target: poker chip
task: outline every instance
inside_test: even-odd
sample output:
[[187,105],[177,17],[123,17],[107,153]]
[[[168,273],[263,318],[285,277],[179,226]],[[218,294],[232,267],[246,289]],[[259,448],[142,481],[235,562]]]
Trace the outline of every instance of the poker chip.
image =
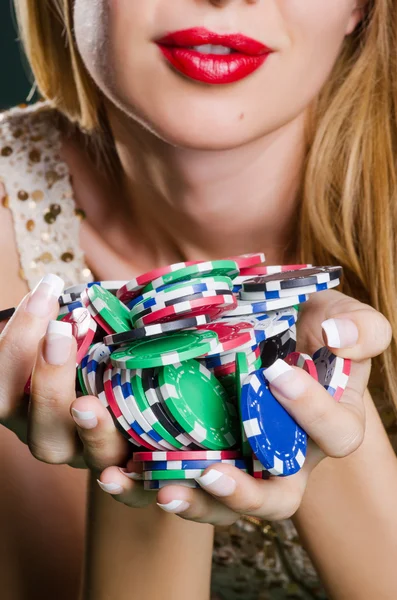
[[218,345],[206,356],[211,356],[223,353],[226,353],[231,350],[236,349],[247,344],[251,345],[256,342],[256,340],[253,326],[248,323],[246,328],[240,324],[234,323],[236,324],[218,322],[199,327],[199,331],[211,331],[215,332],[218,338]]
[[296,350],[296,327],[294,326],[284,332],[265,341],[263,344],[261,352],[261,366],[264,368],[268,368],[278,359],[283,359]]
[[241,394],[243,386],[250,372],[250,368],[245,353],[238,352],[236,355],[236,374],[234,379],[236,388],[238,406],[240,421],[241,445],[242,453],[244,457],[250,456],[252,451],[246,435],[243,425],[241,406]]
[[72,332],[77,342],[77,354],[76,361],[78,365],[81,362],[86,354],[93,340],[97,327],[96,323],[92,318],[90,314],[86,308],[78,308],[62,317],[61,321],[67,322],[72,325]]
[[185,450],[198,448],[195,443],[184,431],[178,424],[167,409],[165,404],[161,396],[161,392],[159,388],[155,369],[144,369],[142,372],[142,385],[148,403],[155,415],[157,419],[168,432],[175,440],[174,445]]
[[163,481],[159,480],[149,480],[143,482],[144,490],[157,490],[170,485],[177,485],[186,487],[191,488],[198,488],[202,487],[194,480],[167,480]]
[[208,296],[199,295],[199,298],[187,300],[185,299],[169,306],[160,308],[156,307],[152,310],[148,308],[140,314],[139,318],[133,317],[133,323],[135,327],[142,327],[151,324],[177,320],[182,315],[197,316],[203,314],[208,314],[211,318],[215,318],[220,315],[224,311],[229,310],[236,307],[237,301],[234,295],[230,293]]
[[217,334],[211,331],[184,330],[164,337],[139,340],[128,346],[115,351],[111,355],[112,364],[117,367],[125,369],[148,368],[178,363],[194,358],[212,350],[216,345],[218,341]]
[[115,346],[136,341],[147,337],[160,336],[164,334],[171,333],[207,324],[210,320],[207,315],[200,315],[196,317],[187,318],[176,321],[172,321],[167,323],[160,323],[137,329],[132,330],[118,334],[112,334],[104,337],[104,343],[109,346]]
[[310,268],[314,265],[308,264],[303,264],[299,265],[284,265],[272,266],[260,265],[248,268],[240,268],[240,277],[253,276],[264,276],[273,274],[299,270],[309,268]]
[[86,387],[85,380],[84,381],[82,362],[81,364],[77,366],[77,375],[79,384],[81,391],[84,396],[89,395],[89,393]]
[[180,262],[153,270],[139,276],[125,283],[117,290],[117,297],[123,302],[127,303],[133,299],[143,289],[155,279],[174,271],[179,271],[184,268],[196,264],[196,262]]
[[268,479],[272,476],[270,472],[265,469],[264,469],[262,464],[261,463],[253,453],[252,456],[252,460],[251,473],[254,478],[267,480]]
[[291,366],[296,366],[304,370],[312,377],[318,382],[318,375],[316,366],[312,358],[308,355],[303,353],[297,352],[292,352],[284,358],[285,362]]
[[84,308],[83,304],[80,300],[60,307],[58,314],[57,320],[61,320],[62,317],[76,309],[80,308]]
[[[224,322],[232,324],[239,323],[241,327],[245,323],[252,325],[257,343],[260,343],[282,333],[293,326],[297,319],[297,312],[293,307],[289,307],[276,311],[272,311],[265,314],[259,314],[250,316],[238,317],[227,317],[223,318],[218,322]],[[243,317],[243,323],[241,320]]]
[[222,451],[200,451],[168,452],[135,452],[133,455],[133,460],[139,462],[157,462],[155,461],[166,462],[175,460],[177,461],[190,460],[195,461],[199,460],[208,461],[219,461],[242,459],[241,452],[234,450],[224,450]]
[[80,295],[82,294],[71,293],[67,293],[69,294],[64,294],[59,297],[58,300],[59,304],[61,307],[66,306],[75,302],[80,301]]
[[252,253],[250,254],[246,254],[238,256],[230,257],[226,260],[231,260],[235,262],[238,266],[240,270],[252,267],[261,263],[265,262],[265,253]]
[[97,281],[81,284],[73,285],[64,290],[64,296],[70,294],[74,294],[80,296],[82,292],[93,286],[99,286],[113,293],[115,293],[127,282],[123,281]]
[[169,365],[159,369],[159,381],[161,393],[167,406],[174,418],[194,440],[204,445],[210,450],[221,450],[231,448],[236,444],[238,423],[235,407],[230,403],[226,392],[213,374],[197,361],[191,360],[180,364]]
[[99,365],[104,362],[108,363],[111,351],[107,346],[102,343],[98,343],[91,347],[89,352],[87,364],[86,369],[88,386],[87,387],[92,395],[97,395],[96,376],[97,370]]
[[10,308],[8,309],[7,309],[0,311],[0,322],[4,322],[9,320],[14,314],[16,310],[15,308]]
[[307,446],[307,435],[276,399],[271,392],[263,370],[259,370],[248,376],[242,388],[241,397],[241,411],[244,430],[252,450],[265,469],[273,475],[282,476],[292,475],[301,469],[305,461]]
[[110,292],[104,288],[96,285],[94,285],[86,289],[86,293],[89,301],[89,305],[94,313],[93,316],[98,315],[112,329],[114,333],[120,333],[124,331],[129,331],[132,327],[129,310],[121,301]]
[[[150,480],[168,480],[191,479],[195,479],[201,476],[205,469],[189,469],[185,470],[175,470],[143,471],[143,477],[145,481]],[[247,469],[241,469],[241,471],[247,471]]]
[[336,356],[326,347],[322,347],[313,354],[313,359],[318,375],[318,380],[328,392],[333,396],[336,401],[340,401],[344,391],[347,386],[351,370],[351,360]]
[[143,462],[143,471],[174,470],[185,470],[198,469],[203,470],[215,464],[228,464],[240,469],[247,469],[247,462],[243,459],[209,460],[194,460],[182,459],[184,460],[158,461],[149,461]]
[[222,316],[226,318],[236,316],[247,315],[259,313],[263,313],[289,307],[300,304],[307,301],[310,295],[302,294],[303,295],[293,296],[276,300],[260,301],[257,302],[238,300],[237,305],[233,310],[223,312]]
[[[242,300],[253,301],[269,300],[289,297],[295,295],[310,294],[335,288],[340,284],[340,279],[334,279],[334,280],[327,282],[316,284],[299,287],[293,287],[279,290],[252,292],[245,291],[245,284],[242,285],[243,290],[239,293]],[[251,280],[249,280],[246,285],[250,285]]]
[[305,269],[301,269],[294,272],[290,271],[257,277],[243,283],[243,287],[246,292],[275,291],[291,288],[300,288],[304,286],[309,286],[329,282],[336,279],[340,279],[342,272],[342,267],[338,266],[334,267],[314,267]]
[[145,291],[154,290],[164,285],[166,285],[180,281],[205,276],[224,276],[232,278],[239,274],[239,269],[235,261],[227,260],[219,260],[215,261],[201,262],[172,271],[154,279],[145,287]]

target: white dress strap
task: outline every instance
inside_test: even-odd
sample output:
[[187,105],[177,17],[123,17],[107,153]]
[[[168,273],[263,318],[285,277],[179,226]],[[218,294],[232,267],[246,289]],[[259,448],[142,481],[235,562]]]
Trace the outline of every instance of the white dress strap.
[[54,111],[47,102],[39,102],[29,107],[22,105],[0,114],[0,181],[4,186],[7,193],[2,203],[12,211],[17,247],[20,257],[21,277],[26,280],[31,290],[46,273],[55,273],[64,279],[66,286],[78,283],[92,282],[93,277],[85,262],[84,255],[79,245],[79,230],[82,213],[76,208],[68,167],[60,158],[60,134],[53,119]]

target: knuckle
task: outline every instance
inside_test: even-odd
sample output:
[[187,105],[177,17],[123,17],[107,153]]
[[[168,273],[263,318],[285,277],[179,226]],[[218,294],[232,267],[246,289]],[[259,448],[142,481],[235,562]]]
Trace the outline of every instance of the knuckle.
[[60,465],[61,464],[67,464],[72,462],[74,458],[70,452],[63,448],[58,448],[52,445],[43,444],[39,444],[35,442],[29,441],[28,445],[31,453],[34,457],[41,462],[48,464]]
[[260,512],[263,506],[264,502],[264,500],[261,489],[257,489],[256,491],[251,494],[249,499],[247,503],[246,504],[244,511],[248,513],[256,513]]

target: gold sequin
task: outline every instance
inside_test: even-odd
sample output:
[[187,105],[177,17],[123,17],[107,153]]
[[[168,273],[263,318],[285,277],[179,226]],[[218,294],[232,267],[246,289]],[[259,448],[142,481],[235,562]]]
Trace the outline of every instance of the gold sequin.
[[10,146],[6,146],[1,149],[1,155],[5,157],[6,157],[10,156],[13,152],[13,150]]
[[76,208],[74,212],[75,212],[76,218],[77,216],[80,220],[84,220],[86,217],[86,213],[82,209]]
[[54,184],[62,178],[63,177],[59,176],[57,172],[53,170],[50,170],[45,173],[45,177],[47,181],[48,187],[50,190]]
[[46,264],[47,264],[53,261],[54,259],[51,253],[47,252],[45,252],[40,257],[39,256],[37,260]]
[[31,195],[32,199],[38,202],[42,201],[44,199],[44,195],[43,191],[39,190],[34,190]]
[[19,200],[24,201],[25,201],[29,198],[29,194],[25,191],[24,190],[20,190],[17,195]]
[[61,213],[61,206],[58,204],[51,204],[50,206],[50,210],[52,214],[56,217]]
[[66,252],[61,255],[61,260],[64,262],[68,263],[74,260],[74,254],[70,252]]
[[34,149],[29,152],[29,158],[31,162],[36,163],[40,162],[41,158],[41,153],[38,149]]
[[43,138],[43,136],[39,134],[35,134],[37,135],[32,135],[30,138],[31,141],[36,142],[41,141]]
[[5,195],[2,200],[2,204],[5,208],[9,208],[9,196],[7,195]]
[[32,232],[34,230],[35,226],[35,222],[32,220],[28,220],[26,224],[26,229],[30,232]]
[[51,212],[46,212],[44,216],[44,219],[46,223],[52,225],[56,220],[56,216]]
[[23,129],[19,128],[15,130],[14,130],[12,135],[13,135],[14,138],[18,138],[22,136],[23,134]]

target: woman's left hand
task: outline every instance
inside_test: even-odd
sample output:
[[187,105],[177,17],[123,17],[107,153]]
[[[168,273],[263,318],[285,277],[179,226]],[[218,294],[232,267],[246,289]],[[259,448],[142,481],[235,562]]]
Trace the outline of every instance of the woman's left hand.
[[[297,349],[311,355],[325,343],[335,355],[352,360],[349,382],[340,402],[336,402],[328,392],[304,370],[294,366],[294,379],[283,382],[283,375],[274,380],[270,387],[275,397],[309,435],[306,462],[300,472],[288,477],[273,477],[267,480],[256,479],[232,466],[220,463],[205,470],[202,476],[197,479],[202,489],[194,489],[172,485],[163,488],[158,492],[157,501],[162,509],[193,521],[221,525],[233,524],[241,515],[249,515],[269,520],[281,520],[291,517],[300,506],[310,473],[326,457],[341,458],[350,455],[361,445],[365,434],[365,412],[363,398],[369,379],[372,358],[380,354],[389,346],[391,339],[391,327],[385,317],[371,307],[338,292],[330,290],[313,295],[308,302],[302,305],[298,324]],[[100,479],[103,484],[118,484],[118,491],[110,491],[119,502],[135,507],[136,487],[142,484],[125,475],[116,467],[109,467],[103,471]],[[140,473],[140,464],[129,461],[127,471]]]

